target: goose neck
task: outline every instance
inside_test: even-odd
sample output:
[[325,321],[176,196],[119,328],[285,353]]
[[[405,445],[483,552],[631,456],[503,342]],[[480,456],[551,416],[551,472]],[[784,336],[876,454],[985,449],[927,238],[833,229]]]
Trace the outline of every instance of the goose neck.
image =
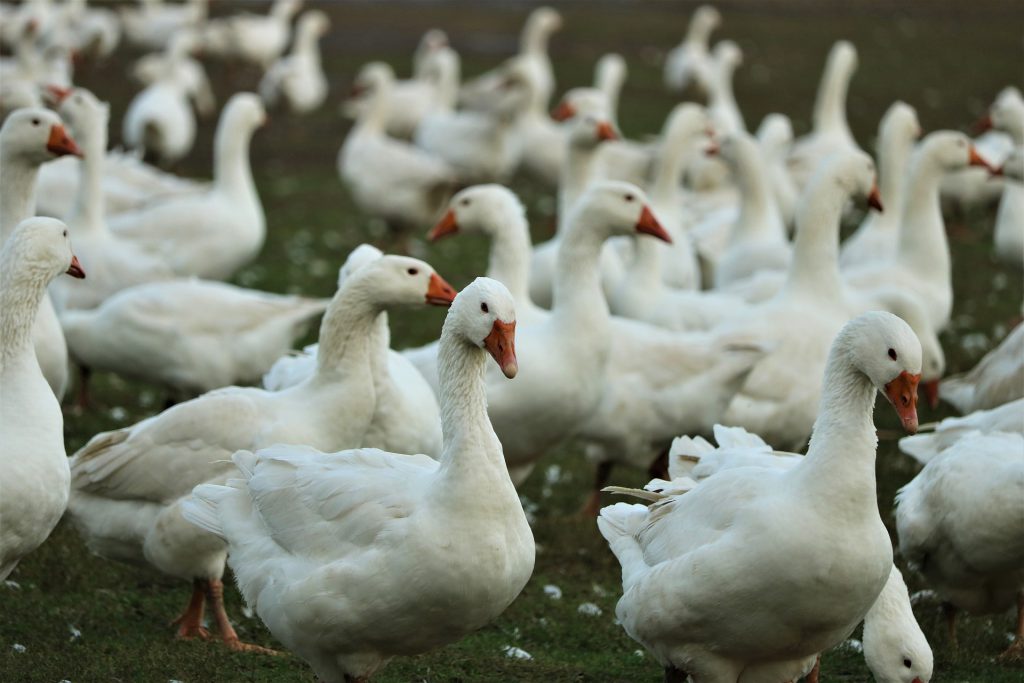
[[249,149],[254,127],[234,121],[229,116],[217,130],[215,142],[215,162],[214,183],[217,188],[237,197],[253,198],[257,196],[249,159]]
[[48,279],[45,274],[27,266],[27,264],[14,262],[15,256],[12,249],[0,253],[4,258],[0,260],[0,368],[7,366],[11,360],[26,352],[30,352],[33,347],[32,330],[45,290]]
[[361,116],[356,123],[356,128],[361,132],[384,134],[386,125],[387,113],[391,97],[391,82],[380,82],[374,88],[369,97]]
[[907,136],[901,137],[894,134],[881,136],[881,145],[878,151],[879,159],[880,191],[884,207],[891,207],[895,214],[901,210],[906,184],[910,153],[913,145],[913,140]]
[[553,310],[555,319],[563,322],[579,333],[602,333],[602,329],[607,326],[609,317],[608,305],[602,292],[599,264],[601,250],[607,235],[599,233],[594,226],[586,225],[586,218],[580,217],[559,243],[553,287]]
[[691,157],[690,150],[694,148],[689,142],[681,141],[666,140],[662,146],[657,159],[653,180],[649,194],[653,203],[660,204],[667,204],[677,200],[678,191],[682,184],[683,174]]
[[366,289],[355,283],[351,283],[337,292],[325,314],[320,327],[317,373],[320,377],[371,370],[375,351],[379,354],[381,345],[387,343],[387,338],[380,334],[380,323],[378,319],[383,310]]
[[575,203],[591,180],[593,174],[597,153],[599,146],[576,145],[569,142],[568,151],[559,182],[558,203],[558,221],[556,232],[558,236],[564,235],[567,229],[568,217]]
[[628,268],[628,272],[626,280],[636,290],[648,292],[654,292],[661,287],[664,246],[653,239],[638,238],[634,239],[634,257]]
[[921,156],[912,163],[901,213],[898,253],[898,260],[916,272],[926,275],[948,273],[950,266],[950,256],[940,204],[940,185],[944,170],[926,156]]
[[[742,232],[742,237],[759,237],[784,239],[785,234],[780,221],[772,221],[773,216],[776,210],[774,197],[768,177],[768,171],[756,148],[752,154],[741,159],[736,169],[736,178],[741,198],[740,212],[737,225]],[[777,232],[772,228],[778,227]]]
[[817,185],[808,188],[796,219],[796,233],[793,245],[793,256],[784,291],[790,294],[802,293],[812,295],[819,299],[836,302],[842,298],[842,283],[839,271],[839,223],[847,195],[828,187],[831,178],[822,178]]
[[846,105],[848,88],[851,74],[836,60],[829,60],[818,91],[813,115],[814,129],[818,132],[849,131],[846,119]]
[[102,186],[104,161],[106,152],[107,135],[105,116],[100,119],[89,123],[88,129],[80,132],[76,131],[82,145],[84,158],[80,162],[81,166],[80,179],[68,222],[73,225],[78,234],[87,233],[95,234],[105,231],[105,197]]
[[293,50],[293,54],[303,56],[315,60],[318,64],[320,59],[319,46],[319,34],[315,27],[308,25],[303,25],[298,32],[296,38]]
[[487,276],[504,284],[508,289],[517,303],[529,301],[529,275],[531,248],[527,222],[525,216],[518,211],[510,211],[500,229],[493,232],[487,272]]
[[0,149],[0,246],[19,223],[35,214],[35,196],[38,171],[38,166],[26,163],[19,159],[7,157]]

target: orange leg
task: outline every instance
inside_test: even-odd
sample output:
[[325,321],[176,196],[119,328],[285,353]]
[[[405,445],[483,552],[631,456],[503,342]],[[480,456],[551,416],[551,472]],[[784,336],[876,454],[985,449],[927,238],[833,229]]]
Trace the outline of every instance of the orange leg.
[[579,511],[579,516],[587,518],[596,518],[601,508],[601,489],[607,485],[613,467],[613,463],[609,461],[604,461],[599,463],[596,469],[595,476],[594,487],[587,500]]
[[193,582],[193,591],[189,602],[183,613],[170,624],[179,626],[176,635],[180,639],[191,639],[196,638],[207,639],[210,635],[207,629],[202,626],[205,594],[203,581],[196,578]]
[[275,655],[280,653],[274,650],[253,644],[242,642],[235,631],[226,613],[223,597],[223,584],[221,580],[212,579],[206,582],[207,596],[223,642],[230,650],[242,652],[252,652]]
[[942,610],[946,623],[948,636],[950,644],[953,650],[958,650],[958,641],[956,631],[956,625],[958,613],[957,608],[950,603],[944,602],[942,605]]
[[821,660],[821,656],[819,655],[816,660],[814,666],[808,674],[806,678],[806,683],[818,683],[819,681]]
[[1011,644],[998,658],[1004,661],[1024,661],[1024,590],[1018,594],[1018,610],[1017,614],[1018,618],[1014,641]]

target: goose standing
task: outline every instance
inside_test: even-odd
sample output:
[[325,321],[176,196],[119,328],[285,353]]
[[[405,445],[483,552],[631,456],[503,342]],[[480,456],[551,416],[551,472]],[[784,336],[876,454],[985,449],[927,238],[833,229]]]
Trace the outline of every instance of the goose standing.
[[210,600],[224,644],[234,650],[262,650],[240,642],[224,610],[222,578],[226,550],[220,540],[181,519],[181,505],[194,486],[211,481],[222,481],[233,473],[230,455],[242,448],[254,449],[285,442],[329,449],[362,446],[370,429],[376,404],[372,357],[382,353],[380,337],[372,332],[384,307],[451,302],[453,291],[424,261],[389,255],[356,272],[334,297],[321,326],[323,345],[316,372],[305,381],[282,392],[269,392],[255,387],[228,387],[177,405],[134,426],[94,436],[71,460],[72,493],[68,511],[91,551],[110,559],[149,564],[166,573],[194,583],[193,597],[178,621],[178,637],[206,636],[201,624],[204,598]]
[[746,131],[746,125],[734,95],[733,84],[735,69],[743,63],[743,53],[735,42],[726,40],[716,44],[713,53],[713,62],[714,68],[709,95],[708,108],[716,133],[729,134]]
[[[29,108],[17,111],[8,116],[0,130],[0,247],[21,221],[35,215],[36,182],[40,165],[55,156],[70,155],[81,156],[81,151],[65,130],[59,117],[51,110]],[[44,293],[33,327],[33,342],[37,358],[47,382],[59,400],[63,397],[67,386],[68,366],[67,347],[50,297]]]
[[266,16],[244,12],[207,21],[201,32],[201,42],[204,52],[221,57],[235,59],[253,64],[265,71],[281,56],[287,46],[291,30],[291,19],[303,6],[303,0],[275,0]]
[[37,363],[32,340],[34,321],[49,282],[63,272],[80,279],[86,277],[71,249],[66,225],[54,219],[30,218],[18,225],[0,248],[0,387],[0,468],[4,473],[4,493],[0,501],[0,580],[5,580],[21,559],[44,542],[63,514],[68,502],[69,470],[64,444],[62,412]]
[[112,230],[139,243],[147,249],[162,256],[176,274],[224,280],[254,259],[263,246],[266,230],[265,217],[252,175],[249,159],[249,142],[255,130],[266,122],[266,115],[260,99],[252,93],[237,93],[230,98],[220,118],[214,140],[214,182],[207,192],[167,198],[136,211],[120,214],[108,220]]
[[1022,158],[1024,154],[1024,100],[1018,90],[1011,89],[997,100],[990,110],[990,118],[994,129],[1008,133],[1014,145],[1010,154],[1002,160],[1005,180],[997,214],[995,228],[995,250],[1000,259],[1018,268],[1024,268],[1024,180],[1021,176]]
[[455,641],[498,617],[523,589],[533,570],[535,554],[534,539],[502,456],[502,445],[489,422],[483,374],[488,352],[508,379],[516,376],[514,303],[508,291],[495,281],[479,277],[458,295],[445,321],[440,343],[441,399],[445,449],[439,461],[369,449],[324,453],[305,447],[278,446],[254,453],[240,452],[233,457],[242,473],[227,486],[198,486],[185,512],[190,521],[223,537],[228,542],[230,563],[245,599],[278,639],[308,662],[325,683],[367,680],[393,657],[420,653]]
[[318,10],[311,10],[301,15],[298,20],[291,54],[280,59],[271,66],[261,80],[258,91],[266,104],[271,109],[283,101],[294,113],[307,113],[320,107],[326,98],[328,87],[327,79],[322,68],[318,41],[330,29],[330,22],[326,14]]
[[[771,668],[775,681],[789,680],[806,671],[816,654],[843,642],[876,602],[893,569],[891,542],[878,512],[875,479],[876,438],[872,415],[876,390],[888,397],[908,432],[917,428],[916,389],[922,351],[910,327],[891,314],[874,312],[859,316],[845,325],[835,339],[825,369],[820,407],[808,453],[799,465],[784,471],[745,467],[722,472],[682,495],[671,495],[651,507],[621,503],[603,509],[597,524],[622,566],[623,592],[615,613],[628,634],[645,646],[666,669],[666,680],[683,681],[689,673],[696,683],[736,681],[749,666]],[[781,588],[774,571],[750,572],[751,567],[786,567],[787,584]]]
[[709,5],[702,5],[695,10],[691,18],[685,38],[680,44],[668,52],[664,66],[663,78],[666,88],[673,92],[683,92],[692,84],[706,92],[712,79],[710,72],[714,68],[709,53],[710,34],[721,24],[721,16],[717,9]]

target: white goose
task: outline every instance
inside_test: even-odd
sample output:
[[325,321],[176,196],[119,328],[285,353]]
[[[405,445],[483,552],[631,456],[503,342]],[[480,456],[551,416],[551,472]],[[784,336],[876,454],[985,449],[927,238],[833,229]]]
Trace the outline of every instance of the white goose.
[[948,417],[937,424],[933,432],[904,437],[899,442],[900,450],[925,465],[946,449],[952,446],[962,438],[971,438],[980,434],[1003,432],[1024,434],[1024,397],[987,410],[978,410],[962,417]]
[[384,307],[451,302],[451,290],[427,263],[407,257],[386,256],[357,271],[334,297],[321,326],[322,349],[316,372],[301,384],[277,393],[256,388],[229,387],[186,402],[128,428],[97,435],[71,458],[72,494],[69,509],[72,519],[92,551],[110,559],[148,563],[167,574],[194,582],[193,598],[179,620],[179,637],[205,636],[201,623],[204,597],[211,601],[223,642],[232,649],[255,649],[239,641],[224,611],[221,579],[226,549],[221,541],[181,519],[181,501],[200,483],[224,480],[234,469],[229,460],[232,452],[283,443],[303,444],[328,450],[364,445],[371,426],[376,404],[372,356],[383,353],[380,337],[372,332]]
[[997,347],[990,351],[968,372],[947,378],[940,386],[940,397],[954,406],[962,413],[970,413],[977,410],[993,408],[1024,396],[1024,325],[1019,324],[1010,331]]
[[760,145],[763,158],[768,169],[770,181],[776,204],[787,226],[792,226],[795,216],[798,194],[785,162],[793,141],[793,131],[790,119],[783,114],[771,113],[763,119],[758,129],[756,136]]
[[416,654],[451,643],[497,618],[519,594],[534,570],[535,541],[502,457],[502,445],[490,425],[483,376],[487,353],[491,353],[507,378],[516,376],[514,303],[506,289],[494,280],[478,278],[458,295],[445,322],[440,345],[441,397],[445,449],[440,461],[368,449],[323,453],[307,447],[278,446],[254,453],[241,451],[233,457],[241,472],[228,486],[198,486],[186,512],[190,521],[223,537],[228,542],[230,563],[245,599],[279,640],[308,662],[324,682],[365,681],[395,656]]
[[455,172],[447,163],[403,141],[391,138],[385,132],[385,118],[394,77],[391,67],[377,61],[362,67],[356,82],[359,87],[370,91],[370,100],[340,149],[337,163],[339,173],[358,207],[366,213],[380,217],[401,227],[424,228],[435,219],[454,190],[457,180]]
[[44,542],[63,514],[68,500],[69,473],[64,444],[62,412],[38,366],[32,340],[34,321],[49,282],[63,272],[81,279],[85,274],[72,252],[66,227],[55,219],[33,218],[20,223],[0,248],[0,386],[0,466],[4,473],[4,494],[0,501],[0,580],[6,579],[21,559]]
[[736,43],[726,40],[716,44],[713,53],[713,75],[708,100],[708,108],[716,133],[727,135],[746,131],[746,126],[733,91],[734,72],[743,62],[743,53]]
[[71,127],[84,152],[80,181],[74,205],[66,220],[78,253],[90,266],[91,277],[79,286],[71,286],[59,280],[51,286],[51,292],[58,309],[93,309],[120,290],[139,284],[172,278],[174,273],[162,259],[145,251],[136,243],[113,233],[108,228],[101,184],[107,143],[108,107],[87,90],[76,88],[61,103],[59,113]]
[[[842,642],[871,609],[889,579],[892,567],[891,541],[878,513],[875,480],[876,437],[872,417],[876,389],[890,399],[908,431],[917,429],[916,388],[921,349],[911,329],[890,313],[867,313],[846,324],[834,341],[824,373],[824,390],[808,454],[799,465],[784,471],[745,467],[722,472],[681,495],[671,495],[653,506],[618,504],[603,509],[597,523],[623,568],[623,592],[615,614],[629,635],[643,644],[666,669],[666,680],[683,681],[689,673],[696,683],[737,680],[751,665],[774,676],[763,680],[788,681],[805,672],[817,654]],[[786,566],[787,584],[781,588],[774,573],[745,571],[751,567]]]
[[243,12],[207,21],[201,30],[201,42],[203,51],[216,56],[244,61],[266,70],[281,56],[287,46],[291,32],[291,19],[302,8],[303,0],[275,0],[266,15]]
[[[40,164],[59,155],[81,155],[81,151],[66,132],[59,117],[53,111],[29,108],[17,111],[8,116],[0,130],[0,246],[22,220],[32,217],[35,212],[36,181]],[[67,386],[68,367],[67,348],[50,296],[44,295],[33,325],[33,339],[36,355],[43,374],[58,400],[62,398]]]
[[921,136],[921,128],[914,108],[898,100],[890,106],[879,125],[877,148],[881,181],[880,191],[883,203],[892,210],[884,212],[870,212],[851,236],[843,243],[840,254],[840,263],[843,268],[872,264],[892,258],[896,254],[900,237],[901,212],[906,190],[909,163],[915,140]]
[[250,93],[237,93],[228,101],[218,123],[214,144],[214,182],[207,192],[170,197],[138,210],[111,217],[108,223],[114,231],[137,242],[163,257],[175,273],[211,279],[226,279],[257,256],[263,245],[266,229],[264,214],[252,175],[249,159],[249,142],[255,130],[266,122],[266,114],[258,97]]
[[835,43],[829,54],[818,90],[813,113],[813,129],[810,133],[797,139],[792,148],[788,161],[788,168],[798,189],[802,190],[821,161],[836,151],[860,150],[850,131],[846,115],[846,101],[850,80],[857,67],[858,60],[856,48],[848,41],[842,40]]
[[1024,499],[1024,435],[1017,433],[993,432],[988,434],[971,433],[958,440],[928,462],[920,473],[897,493],[896,523],[900,552],[943,598],[952,647],[957,645],[955,628],[957,609],[977,614],[1001,613],[1016,605],[1018,616],[1014,640],[1001,658],[1019,660],[1024,654],[1024,517],[1020,513],[1020,501]]
[[1012,151],[1005,159],[1001,159],[1005,183],[997,214],[995,228],[995,247],[997,255],[1004,261],[1019,268],[1024,267],[1024,180],[1021,176],[1024,156],[1024,100],[1019,91],[1012,89],[1002,95],[990,109],[990,117],[994,128],[1010,135],[1013,143]]
[[127,7],[119,7],[120,15],[126,39],[136,46],[148,49],[163,49],[174,36],[188,29],[198,29],[207,19],[209,0],[187,0],[183,3],[169,3],[165,4],[164,0],[139,0],[141,6],[137,8]]
[[330,22],[324,11],[312,10],[302,14],[297,21],[294,43],[290,54],[280,59],[269,68],[261,80],[258,90],[266,105],[272,108],[283,102],[294,113],[307,113],[320,107],[326,98],[328,87],[327,79],[322,68],[318,42],[330,28]]
[[702,5],[695,10],[691,18],[684,41],[667,53],[664,66],[663,79],[667,89],[674,92],[683,92],[692,83],[705,92],[709,89],[709,84],[712,78],[710,74],[713,67],[709,51],[710,34],[721,24],[721,16],[717,9],[709,5]]

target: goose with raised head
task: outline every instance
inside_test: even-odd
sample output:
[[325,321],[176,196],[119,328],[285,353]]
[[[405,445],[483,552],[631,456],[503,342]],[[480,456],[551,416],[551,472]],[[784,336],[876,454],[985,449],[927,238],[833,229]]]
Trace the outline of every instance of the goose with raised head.
[[330,21],[326,14],[319,10],[312,10],[302,14],[297,21],[294,43],[290,54],[279,59],[268,69],[260,82],[258,91],[266,105],[271,108],[283,103],[294,113],[306,113],[321,107],[326,97],[329,86],[321,64],[319,41],[330,29]]
[[1024,398],[1024,325],[1018,324],[995,348],[990,351],[968,372],[947,378],[940,386],[940,396],[962,413],[971,413],[977,410],[994,408],[1019,398]]
[[923,574],[927,582],[942,597],[952,647],[956,647],[956,618],[958,609],[975,614],[1000,614],[1016,606],[1017,618],[1014,640],[1002,655],[1002,659],[1017,660],[1024,658],[1024,517],[1020,513],[1020,502],[1024,497],[1024,436],[1019,432],[972,432],[957,440],[927,463],[918,475],[898,492],[896,499],[896,525],[900,552],[912,567]]
[[109,117],[109,106],[101,102],[89,91],[77,87],[62,100],[59,111],[62,117],[70,126],[84,153],[81,178],[71,213],[65,219],[75,243],[77,251],[90,266],[91,277],[85,282],[72,285],[56,280],[50,290],[58,309],[93,309],[119,291],[134,285],[173,278],[174,273],[162,259],[146,251],[135,242],[115,234],[108,229],[102,186],[103,168],[107,143],[107,128]]
[[785,114],[773,113],[765,116],[758,129],[756,135],[769,175],[769,179],[776,204],[786,226],[792,226],[794,220],[798,196],[796,188],[786,166],[786,159],[793,141],[793,131],[790,119]]
[[248,62],[266,71],[285,52],[291,33],[291,20],[303,5],[303,0],[275,0],[266,15],[243,12],[207,21],[200,32],[202,51],[211,55]]
[[[9,115],[0,128],[0,247],[19,223],[35,214],[36,182],[40,165],[56,156],[69,155],[81,156],[81,152],[74,140],[68,135],[58,114],[45,109],[28,108],[16,111]],[[33,341],[36,357],[43,374],[58,400],[62,398],[67,387],[68,371],[68,359],[67,348],[55,310],[49,296],[44,293],[33,323]]]
[[[698,683],[737,681],[751,665],[774,676],[756,680],[790,680],[806,672],[816,655],[844,641],[874,605],[890,577],[893,559],[890,539],[878,512],[875,478],[876,437],[872,414],[877,390],[889,399],[908,432],[917,430],[916,389],[921,360],[920,346],[910,327],[889,313],[871,312],[849,321],[837,334],[824,369],[823,392],[807,456],[791,469],[740,467],[721,472],[682,494],[670,495],[650,506],[620,503],[603,509],[597,524],[622,566],[623,592],[615,613],[628,634],[646,647],[665,668],[668,680],[684,680],[687,673]],[[743,571],[750,566],[775,566],[787,566],[787,586],[781,591],[773,573]]]
[[818,90],[813,113],[813,127],[811,132],[797,139],[794,143],[787,162],[788,169],[798,189],[803,189],[822,160],[837,151],[860,151],[847,123],[846,104],[850,80],[857,68],[858,60],[856,48],[849,41],[841,40],[834,44],[829,54]]
[[177,275],[191,275],[208,279],[225,280],[256,257],[264,243],[266,231],[265,217],[252,174],[249,158],[249,147],[252,134],[266,122],[266,114],[259,97],[251,93],[236,93],[227,103],[218,124],[214,144],[214,181],[209,190],[201,193],[170,197],[136,211],[120,214],[107,221],[112,230],[139,243],[148,250],[161,255]]
[[62,412],[37,362],[33,344],[34,321],[49,282],[64,273],[80,279],[86,275],[72,251],[66,226],[54,218],[30,218],[19,224],[0,247],[0,386],[0,467],[4,474],[4,494],[0,500],[0,580],[6,579],[21,559],[44,542],[63,514],[68,502],[69,470],[64,444]]
[[363,446],[371,428],[376,402],[373,366],[387,341],[374,333],[380,312],[388,307],[451,303],[453,291],[426,263],[409,257],[387,256],[355,272],[333,298],[321,326],[321,351],[314,374],[298,385],[276,393],[252,387],[228,387],[179,404],[132,427],[96,435],[72,457],[71,518],[92,551],[110,559],[149,564],[167,574],[193,582],[194,590],[188,607],[177,621],[179,637],[205,637],[202,621],[204,598],[210,600],[224,644],[233,649],[254,649],[239,641],[224,610],[221,579],[226,551],[222,541],[182,520],[181,505],[196,484],[224,480],[233,474],[230,455],[240,449],[254,449],[281,443],[295,443],[327,450]]
[[708,108],[716,133],[727,135],[746,130],[745,122],[734,95],[733,84],[735,70],[743,63],[743,54],[737,43],[726,40],[717,43],[712,53],[714,69],[708,101]]
[[377,62],[363,66],[356,81],[358,88],[369,90],[371,99],[342,146],[338,158],[338,169],[356,204],[363,211],[402,227],[425,228],[436,218],[454,190],[457,180],[455,170],[443,160],[405,142],[389,137],[385,130],[385,118],[394,77],[389,65]]
[[883,285],[904,289],[915,297],[924,309],[933,327],[940,332],[948,325],[952,311],[953,301],[951,256],[939,199],[939,182],[945,173],[975,165],[991,168],[978,154],[964,134],[951,131],[937,131],[926,136],[919,144],[912,157],[900,218],[899,237],[895,256],[878,263],[869,263],[843,272],[845,282],[865,293]]
[[990,108],[990,119],[995,130],[1008,133],[1014,145],[1007,156],[998,160],[1003,170],[1004,186],[997,213],[995,227],[995,250],[1000,259],[1019,268],[1024,267],[1024,180],[1021,176],[1022,156],[1024,152],[1024,97],[1015,89],[1008,89]]
[[695,10],[691,18],[683,41],[667,53],[663,73],[663,80],[667,89],[674,92],[684,92],[691,84],[708,93],[713,65],[709,50],[710,34],[721,24],[721,15],[717,9],[709,5],[702,5]]
[[246,601],[281,642],[307,661],[324,682],[366,681],[392,658],[420,653],[454,642],[498,617],[522,590],[532,573],[535,555],[534,538],[503,459],[502,445],[490,424],[484,374],[487,353],[493,357],[506,378],[517,376],[514,302],[506,289],[496,281],[479,277],[457,296],[442,329],[440,349],[440,394],[445,447],[440,460],[369,449],[324,453],[307,447],[277,446],[254,453],[242,451],[233,456],[240,471],[227,486],[198,486],[185,512],[191,522],[226,539],[229,561]]
[[882,202],[892,210],[884,212],[870,212],[851,236],[843,243],[840,254],[840,264],[844,269],[891,259],[896,253],[899,240],[902,208],[906,189],[909,163],[915,142],[922,134],[915,109],[899,100],[890,106],[879,125],[877,149],[881,182],[880,189]]

